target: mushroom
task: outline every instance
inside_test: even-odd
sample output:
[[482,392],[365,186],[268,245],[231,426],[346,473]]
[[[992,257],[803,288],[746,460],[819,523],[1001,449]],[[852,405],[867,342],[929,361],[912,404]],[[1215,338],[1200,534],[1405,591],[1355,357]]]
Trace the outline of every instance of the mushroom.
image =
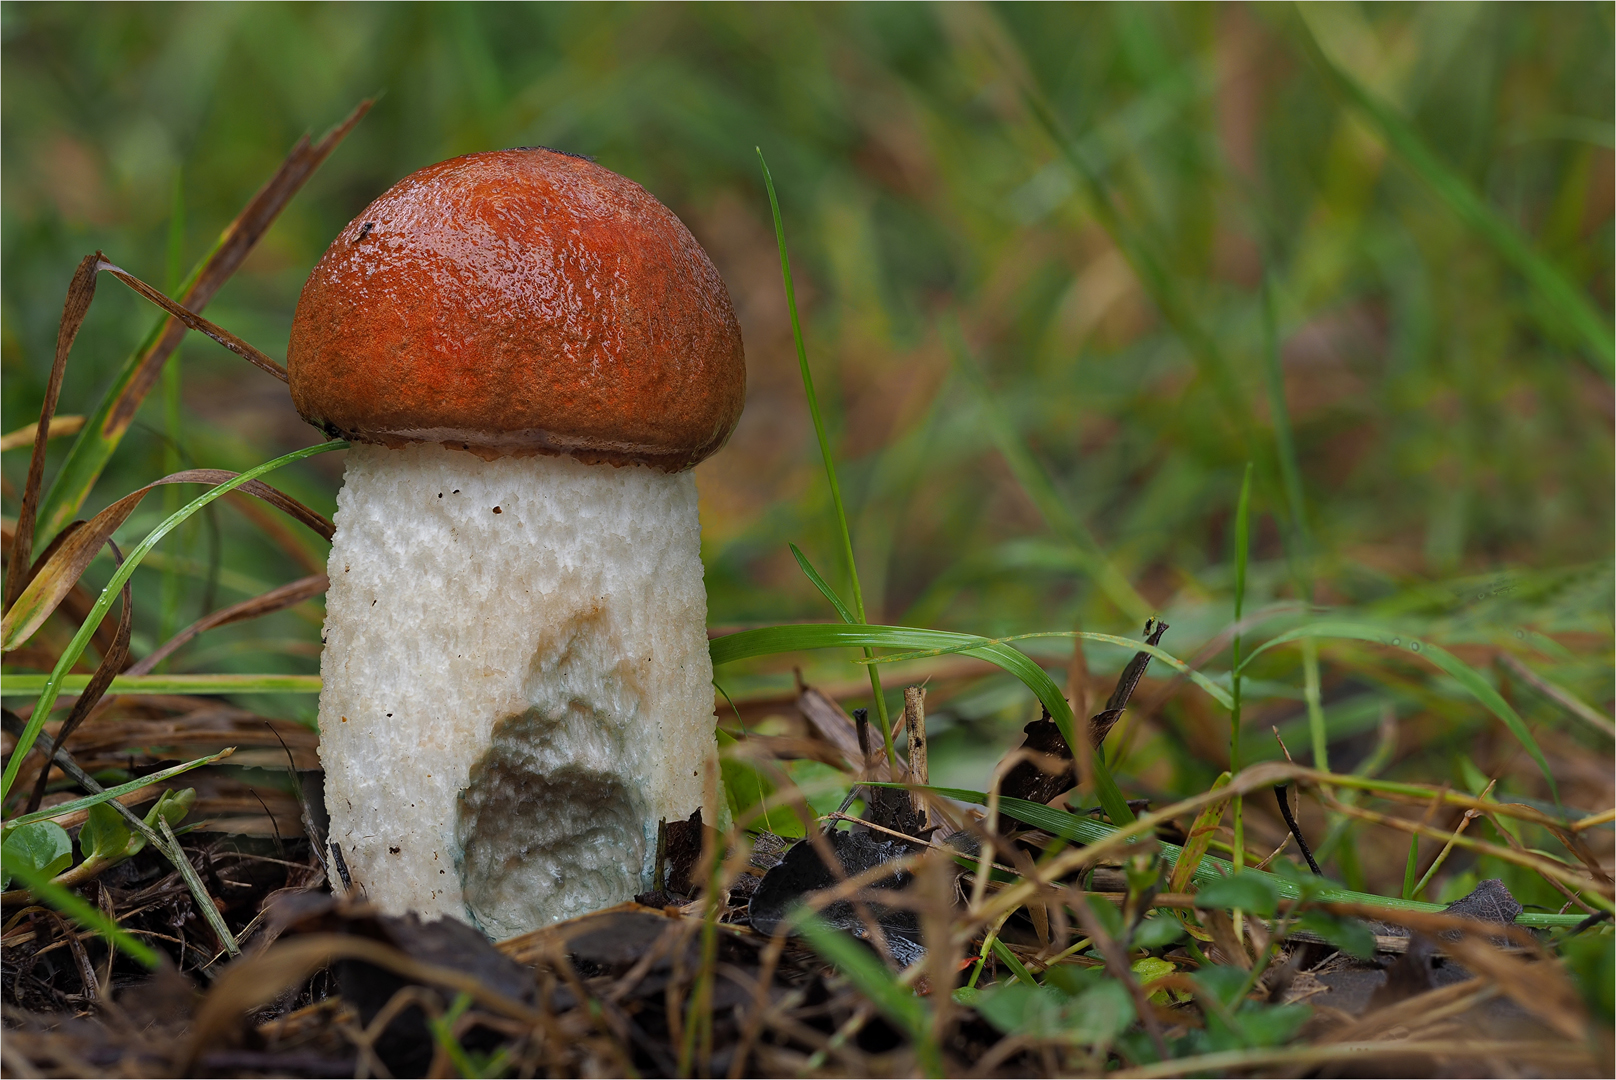
[[651,886],[659,822],[713,817],[714,717],[694,465],[724,445],[743,408],[745,365],[740,331],[722,278],[680,220],[640,186],[586,159],[537,147],[467,155],[414,172],[377,199],[335,239],[302,289],[287,355],[291,390],[299,414],[332,436],[351,440],[330,556],[319,718],[331,836],[371,900],[387,912],[455,915],[500,938],[630,898]]

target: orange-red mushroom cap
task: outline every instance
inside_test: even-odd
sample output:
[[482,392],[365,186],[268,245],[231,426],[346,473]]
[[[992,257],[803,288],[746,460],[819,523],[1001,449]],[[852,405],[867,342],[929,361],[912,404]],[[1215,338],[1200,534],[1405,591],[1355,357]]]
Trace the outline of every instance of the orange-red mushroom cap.
[[295,314],[288,355],[292,399],[302,417],[335,436],[394,447],[430,441],[492,457],[510,454],[569,454],[590,462],[638,463],[673,472],[690,467],[721,447],[739,419],[746,385],[741,335],[725,285],[707,255],[678,218],[639,185],[583,158],[538,148],[473,154],[436,164],[408,176],[377,199],[338,236],[309,276]]

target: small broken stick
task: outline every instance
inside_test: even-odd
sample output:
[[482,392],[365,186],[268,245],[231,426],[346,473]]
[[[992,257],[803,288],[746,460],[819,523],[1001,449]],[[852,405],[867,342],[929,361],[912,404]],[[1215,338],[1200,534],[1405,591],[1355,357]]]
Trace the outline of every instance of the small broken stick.
[[1304,838],[1299,824],[1289,804],[1288,793],[1289,784],[1274,785],[1273,790],[1281,813],[1304,858],[1314,874],[1318,876],[1323,876],[1319,865]]
[[859,753],[859,782],[850,787],[836,814],[823,830],[828,833],[835,828],[838,817],[846,813],[856,798],[862,782],[867,779],[870,771],[869,747],[868,710],[861,708],[853,710]]
[[[908,737],[908,763],[909,779],[912,784],[925,785],[929,784],[924,702],[926,692],[923,687],[912,686],[905,689],[904,720]],[[909,794],[910,802],[922,831],[928,830],[931,826],[931,817],[925,796],[917,791],[911,790]]]
[[[1303,836],[1300,826],[1289,803],[1287,782],[1276,785],[1273,790],[1281,813],[1291,834],[1314,874],[1323,877],[1322,872]],[[1277,727],[1272,727],[1273,733],[1288,761],[1294,761]]]
[[[855,709],[852,714],[858,741],[861,767],[858,782],[850,790],[824,831],[830,833],[842,815],[846,813],[862,785],[866,803],[865,820],[907,836],[927,837],[933,828],[923,795],[894,788],[868,786],[868,781],[886,774],[920,784],[928,783],[923,687],[910,687],[905,690],[904,720],[908,734],[910,759],[906,769],[902,761],[888,763],[870,737],[867,709]],[[871,760],[879,752],[880,760]]]

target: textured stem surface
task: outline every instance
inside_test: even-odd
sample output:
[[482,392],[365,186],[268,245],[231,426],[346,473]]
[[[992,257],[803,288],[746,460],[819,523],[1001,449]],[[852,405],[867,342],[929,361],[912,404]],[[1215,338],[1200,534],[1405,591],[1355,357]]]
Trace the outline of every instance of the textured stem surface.
[[699,806],[711,822],[716,808],[703,805],[703,765],[716,752],[696,495],[693,476],[543,457],[482,459],[432,444],[400,450],[355,446],[349,456],[331,555],[320,717],[331,838],[341,844],[358,883],[384,910],[466,918],[499,938],[629,899],[649,887],[659,820],[685,820]]

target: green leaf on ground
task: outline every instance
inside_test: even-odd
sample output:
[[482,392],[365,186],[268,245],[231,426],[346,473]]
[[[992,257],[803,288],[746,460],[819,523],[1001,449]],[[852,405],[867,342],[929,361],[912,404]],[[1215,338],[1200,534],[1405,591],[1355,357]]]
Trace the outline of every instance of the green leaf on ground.
[[144,843],[144,837],[135,837],[119,814],[106,803],[99,803],[89,808],[88,817],[79,834],[80,851],[86,861],[110,862],[135,853]]
[[1280,896],[1279,890],[1270,879],[1243,872],[1204,885],[1195,893],[1196,907],[1209,909],[1216,908],[1238,909],[1267,918],[1276,915]]
[[73,845],[68,835],[59,825],[49,821],[34,821],[9,830],[0,848],[0,887],[9,888],[14,872],[29,871],[48,879],[59,873],[72,863]]
[[988,1022],[1006,1034],[1022,1035],[1037,1040],[1055,1040],[1080,1045],[1109,1044],[1135,1019],[1134,1003],[1126,988],[1114,979],[1101,979],[1072,997],[1053,986],[1030,985],[1020,982],[987,989],[977,1001],[975,1008]]

